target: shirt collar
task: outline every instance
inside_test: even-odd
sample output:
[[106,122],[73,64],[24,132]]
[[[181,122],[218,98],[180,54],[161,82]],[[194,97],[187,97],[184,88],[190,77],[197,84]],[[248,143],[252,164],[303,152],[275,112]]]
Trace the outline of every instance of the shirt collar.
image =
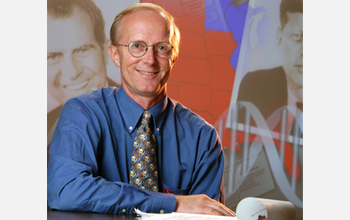
[[[116,93],[116,97],[118,108],[119,108],[127,130],[132,133],[137,126],[137,124],[145,110],[138,104],[127,95],[122,86],[120,86]],[[152,113],[153,118],[153,122],[155,126],[155,129],[158,133],[161,128],[162,123],[164,119],[167,107],[168,101],[167,94],[164,98],[151,108],[148,111]]]

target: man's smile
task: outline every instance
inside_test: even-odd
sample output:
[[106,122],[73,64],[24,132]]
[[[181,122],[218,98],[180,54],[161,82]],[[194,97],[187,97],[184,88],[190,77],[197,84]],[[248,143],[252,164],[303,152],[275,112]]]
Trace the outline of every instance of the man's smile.
[[79,83],[68,84],[63,86],[63,88],[67,89],[71,91],[75,91],[80,90],[86,88],[89,83],[90,82],[91,78],[87,80]]
[[146,75],[150,75],[149,76],[157,74],[159,72],[149,72],[138,70],[136,71],[138,72]]

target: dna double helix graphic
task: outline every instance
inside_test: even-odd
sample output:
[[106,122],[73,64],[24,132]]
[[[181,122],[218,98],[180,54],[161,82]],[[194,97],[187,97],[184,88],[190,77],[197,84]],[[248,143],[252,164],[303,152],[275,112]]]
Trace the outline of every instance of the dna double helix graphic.
[[[222,142],[224,142],[224,129],[228,128],[230,133],[230,137],[228,175],[228,183],[225,187],[227,190],[226,194],[227,198],[234,194],[241,185],[251,170],[260,152],[265,149],[267,160],[271,169],[273,177],[277,185],[285,197],[297,207],[302,208],[303,204],[302,200],[296,195],[297,174],[298,162],[298,155],[302,149],[303,113],[299,109],[294,106],[285,106],[278,109],[265,120],[263,116],[253,103],[247,102],[240,102],[232,106],[226,112],[226,116],[229,111],[229,118],[222,118],[214,125],[217,129]],[[292,145],[293,156],[290,179],[284,169],[285,152],[287,141]],[[240,163],[236,165],[236,152],[235,147],[237,144],[237,132],[243,132],[244,135],[242,145],[242,159]],[[293,135],[287,134],[287,118],[288,114],[293,116],[294,120],[292,130]],[[245,110],[244,120],[243,124],[238,122],[238,114]],[[253,141],[249,140],[250,134],[256,134]],[[279,132],[273,131],[276,126],[280,128]],[[276,146],[274,139],[279,141],[279,147]],[[257,126],[251,126],[252,119]]]

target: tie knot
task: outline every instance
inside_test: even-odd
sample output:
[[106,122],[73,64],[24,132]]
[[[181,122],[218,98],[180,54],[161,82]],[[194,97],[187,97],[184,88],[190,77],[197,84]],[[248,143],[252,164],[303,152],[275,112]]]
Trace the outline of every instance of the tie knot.
[[147,124],[148,125],[152,117],[152,114],[148,111],[144,111],[142,118],[141,124]]

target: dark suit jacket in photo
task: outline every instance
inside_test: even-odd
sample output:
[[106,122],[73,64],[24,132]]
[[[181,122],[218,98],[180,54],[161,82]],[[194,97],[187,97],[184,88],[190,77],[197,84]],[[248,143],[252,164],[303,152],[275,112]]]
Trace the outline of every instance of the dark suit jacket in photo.
[[[287,105],[288,99],[287,82],[285,73],[282,67],[278,67],[270,69],[259,70],[252,72],[247,73],[241,81],[238,96],[236,101],[247,101],[253,103],[260,111],[266,120],[274,111],[283,106]],[[241,113],[239,118],[243,118],[242,117]]]

